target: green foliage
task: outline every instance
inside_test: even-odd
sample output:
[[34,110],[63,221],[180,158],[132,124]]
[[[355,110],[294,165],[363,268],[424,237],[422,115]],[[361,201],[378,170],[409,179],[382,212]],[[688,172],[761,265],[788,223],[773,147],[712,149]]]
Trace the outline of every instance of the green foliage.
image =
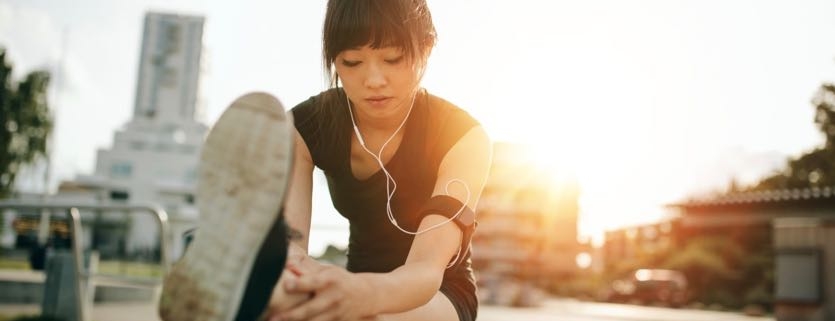
[[0,256],[0,270],[30,270],[31,266],[30,262],[24,258],[12,258]]
[[12,321],[65,321],[65,319],[56,317],[46,316],[22,316],[9,320]]
[[825,147],[831,151],[835,146],[835,84],[827,83],[829,84],[823,84],[813,99],[812,102],[816,109],[815,123],[826,139]]
[[727,235],[704,235],[689,239],[683,249],[671,252],[666,261],[660,267],[682,271],[687,277],[693,300],[709,304],[717,303],[725,307],[740,308],[747,303],[767,303],[771,301],[771,290],[773,283],[773,257],[770,253],[770,243],[752,244],[748,245]]
[[821,186],[835,186],[835,84],[822,84],[812,101],[816,111],[814,120],[815,124],[825,139],[824,145],[796,158],[788,160],[785,168],[772,174],[753,186],[749,190],[767,190],[793,188],[801,188]]
[[47,152],[48,137],[51,133],[53,125],[47,102],[47,92],[49,81],[49,73],[44,71],[36,71],[28,74],[23,81],[16,83],[12,81],[12,66],[6,59],[5,50],[0,48],[0,100],[0,198],[8,196],[12,191],[15,180],[19,172],[25,165],[30,164],[45,156]]
[[736,263],[745,255],[743,250],[740,246],[723,236],[699,236],[688,241],[684,249],[675,252],[662,264],[663,268],[678,270],[684,272],[690,282],[698,288],[704,288],[709,287],[718,281],[727,281],[741,277],[735,267]]

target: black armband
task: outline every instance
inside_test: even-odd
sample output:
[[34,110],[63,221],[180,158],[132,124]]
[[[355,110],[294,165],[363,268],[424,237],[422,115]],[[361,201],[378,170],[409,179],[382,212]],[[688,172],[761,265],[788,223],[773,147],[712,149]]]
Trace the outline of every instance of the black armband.
[[[466,257],[470,250],[472,236],[477,226],[474,211],[457,199],[453,197],[444,195],[437,195],[430,198],[421,208],[419,212],[419,217],[423,218],[428,215],[435,214],[444,216],[448,218],[456,217],[452,221],[460,228],[463,234],[462,237],[459,252],[454,261],[450,266],[456,265],[462,262]],[[460,211],[461,213],[455,216]]]

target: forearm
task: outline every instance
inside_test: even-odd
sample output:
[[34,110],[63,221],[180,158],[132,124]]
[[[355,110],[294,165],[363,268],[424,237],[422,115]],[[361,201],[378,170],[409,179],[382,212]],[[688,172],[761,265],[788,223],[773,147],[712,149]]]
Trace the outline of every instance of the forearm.
[[388,273],[361,273],[357,274],[368,286],[372,304],[369,307],[371,315],[398,313],[414,309],[428,303],[439,290],[443,277],[444,270],[438,269],[437,265],[426,262],[414,262],[402,266]]
[[[368,297],[373,299],[372,304],[369,308],[371,315],[397,313],[412,310],[428,303],[437,293],[441,285],[447,264],[455,254],[462,234],[457,226],[453,224],[445,224],[433,230],[415,237],[405,264],[388,273],[366,274],[359,274],[370,288]],[[440,215],[428,215],[422,220],[419,230],[425,230],[438,224],[442,224],[448,219]]]
[[297,263],[301,261],[308,256],[308,250],[307,246],[308,242],[308,236],[300,231],[300,230],[288,225],[287,228],[287,237],[288,241],[287,258],[288,263]]

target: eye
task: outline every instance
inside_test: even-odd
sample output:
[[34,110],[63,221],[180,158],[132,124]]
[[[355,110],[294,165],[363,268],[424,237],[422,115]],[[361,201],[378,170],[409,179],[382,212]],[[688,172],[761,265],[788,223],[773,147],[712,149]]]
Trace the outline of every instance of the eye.
[[358,61],[342,59],[342,64],[347,67],[354,67],[360,64],[361,62],[362,61]]
[[396,64],[402,61],[403,59],[403,55],[401,55],[395,58],[389,59],[385,59],[385,62],[391,64]]

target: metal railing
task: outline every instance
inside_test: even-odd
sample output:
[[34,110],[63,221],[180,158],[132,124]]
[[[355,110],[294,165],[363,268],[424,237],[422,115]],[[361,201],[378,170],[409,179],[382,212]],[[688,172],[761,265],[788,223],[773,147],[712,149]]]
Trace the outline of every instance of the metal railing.
[[[109,211],[109,213],[127,213],[131,215],[138,213],[150,213],[156,218],[159,225],[161,278],[159,285],[171,266],[169,231],[169,221],[167,213],[159,206],[151,204],[80,204],[49,202],[41,200],[7,200],[0,202],[0,211],[9,210],[35,210],[48,211],[52,213],[58,210],[66,210],[70,221],[73,262],[75,266],[75,277],[74,288],[78,303],[78,313],[77,320],[84,321],[90,321],[92,315],[91,311],[93,304],[93,294],[97,279],[106,277],[90,271],[85,268],[82,241],[80,237],[82,233],[82,226],[80,210],[103,211]],[[120,280],[130,284],[138,284],[138,280],[123,276],[105,276],[110,280]],[[51,215],[42,216],[42,219],[51,219]]]

